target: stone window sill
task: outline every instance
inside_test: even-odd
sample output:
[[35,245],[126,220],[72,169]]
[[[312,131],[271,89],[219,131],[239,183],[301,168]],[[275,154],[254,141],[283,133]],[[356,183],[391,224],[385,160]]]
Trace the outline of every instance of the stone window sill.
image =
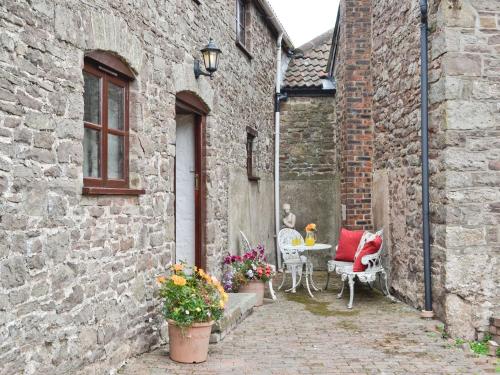
[[93,187],[83,187],[82,192],[83,195],[123,195],[136,196],[140,195],[145,194],[145,190],[143,189],[117,188],[113,188]]
[[236,40],[236,46],[241,50],[242,50],[248,59],[251,60],[253,59],[253,57],[252,55],[244,45],[238,40]]

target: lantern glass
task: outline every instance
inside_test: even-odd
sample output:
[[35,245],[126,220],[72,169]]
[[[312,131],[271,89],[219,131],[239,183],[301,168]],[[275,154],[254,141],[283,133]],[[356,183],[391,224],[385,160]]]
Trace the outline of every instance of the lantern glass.
[[204,49],[201,50],[205,67],[206,70],[210,73],[211,73],[215,72],[218,68],[219,56],[221,52],[221,50],[217,48],[213,41],[211,39],[209,43]]

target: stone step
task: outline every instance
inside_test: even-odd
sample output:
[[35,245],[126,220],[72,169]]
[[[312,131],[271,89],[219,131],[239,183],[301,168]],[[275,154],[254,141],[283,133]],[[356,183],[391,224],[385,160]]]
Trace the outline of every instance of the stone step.
[[253,293],[229,293],[229,298],[226,307],[224,315],[218,322],[213,325],[210,339],[210,343],[216,343],[220,341],[242,321],[253,312],[254,305],[256,301],[256,295]]

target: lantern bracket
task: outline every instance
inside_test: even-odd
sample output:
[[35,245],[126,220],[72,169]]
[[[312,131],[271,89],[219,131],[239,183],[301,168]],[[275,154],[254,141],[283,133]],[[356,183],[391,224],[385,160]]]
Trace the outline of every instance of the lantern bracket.
[[195,59],[194,62],[194,70],[195,78],[198,79],[201,75],[208,76],[212,79],[212,74],[204,71],[202,70],[200,61],[199,59]]

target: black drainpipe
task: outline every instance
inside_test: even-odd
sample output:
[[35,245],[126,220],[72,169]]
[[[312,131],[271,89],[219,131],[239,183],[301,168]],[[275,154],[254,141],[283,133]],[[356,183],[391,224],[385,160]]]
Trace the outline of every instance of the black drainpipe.
[[425,307],[422,313],[422,317],[429,318],[433,317],[432,306],[431,271],[430,252],[430,234],[429,211],[429,171],[428,148],[428,9],[427,0],[420,0],[421,24],[421,125],[421,148],[422,170],[422,206],[423,228],[423,244],[424,266]]

